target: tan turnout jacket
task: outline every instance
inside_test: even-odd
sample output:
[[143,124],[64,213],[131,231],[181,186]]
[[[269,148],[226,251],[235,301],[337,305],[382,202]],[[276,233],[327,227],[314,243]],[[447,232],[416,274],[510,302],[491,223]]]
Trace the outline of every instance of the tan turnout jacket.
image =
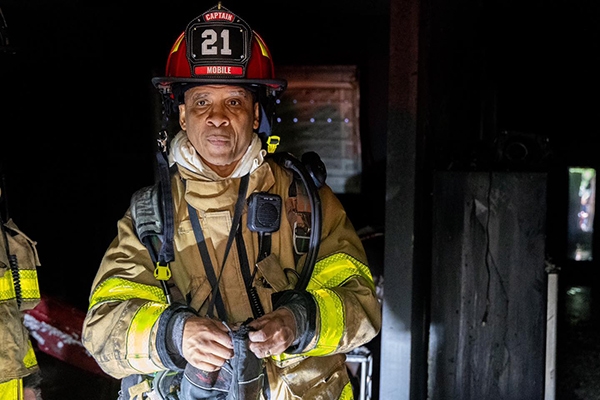
[[29,332],[24,324],[24,316],[23,311],[34,308],[40,302],[40,294],[36,268],[40,265],[34,242],[22,233],[11,218],[4,224],[0,219],[0,277],[0,399],[19,400],[23,398],[23,378],[38,372],[39,368],[34,350],[29,336]]
[[[319,189],[323,219],[322,236],[317,263],[307,289],[317,304],[316,334],[310,345],[299,354],[286,354],[268,359],[267,370],[272,399],[352,399],[351,388],[345,366],[345,353],[368,342],[376,336],[381,327],[381,311],[362,244],[339,201],[328,186]],[[130,209],[118,223],[118,234],[106,252],[92,286],[89,310],[83,326],[83,343],[105,372],[118,379],[132,374],[151,373],[166,368],[158,356],[156,345],[158,321],[167,304],[159,282],[153,275],[154,266],[146,249],[136,236],[132,222]],[[175,221],[174,241],[175,261],[171,263],[172,280],[176,287],[175,301],[184,302],[186,298],[190,299],[189,305],[205,316],[211,288],[205,273],[188,212],[187,203],[196,208],[215,272],[220,274],[224,251],[231,227],[240,179],[208,181],[180,167],[172,179]],[[284,204],[280,229],[272,234],[271,255],[261,262],[254,280],[265,312],[272,311],[271,294],[275,291],[292,289],[304,264],[304,257],[295,262],[292,229],[285,215],[292,173],[268,159],[251,174],[247,194],[262,191],[281,195]],[[239,256],[233,243],[222,273],[220,291],[223,297],[229,323],[243,322],[253,315],[240,270]],[[249,263],[253,267],[258,254],[258,234],[247,229],[245,209],[241,222]]]

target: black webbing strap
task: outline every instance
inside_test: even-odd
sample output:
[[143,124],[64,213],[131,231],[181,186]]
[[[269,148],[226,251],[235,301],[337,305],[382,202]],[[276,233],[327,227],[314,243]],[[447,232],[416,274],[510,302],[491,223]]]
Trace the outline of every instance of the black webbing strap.
[[170,184],[170,176],[168,162],[165,154],[161,152],[157,152],[158,171],[162,202],[163,219],[164,229],[164,236],[160,250],[158,254],[158,263],[165,265],[174,260],[173,240],[174,234],[174,216],[172,194]]
[[271,251],[271,235],[272,234],[268,233],[259,232],[259,252],[258,256],[257,263],[261,261],[269,255]]
[[254,274],[251,273],[244,241],[242,231],[240,228],[236,234],[236,244],[241,266],[242,275],[244,280],[249,302],[250,302],[254,318],[258,318],[264,315],[264,308],[263,308],[257,293],[256,289],[253,285]]
[[[217,300],[212,302],[216,305],[218,315],[222,318],[225,318],[226,314],[223,300],[220,291],[214,289],[218,286],[218,282],[207,248],[205,238],[202,231],[196,209],[188,204],[188,208],[193,229],[196,238],[197,244],[205,270],[207,278],[213,289],[213,295]],[[212,318],[212,307],[210,307],[207,314]]]
[[190,218],[207,276],[212,287],[212,297],[207,312],[208,317],[213,317],[213,309],[216,305],[219,317],[223,320],[227,319],[223,300],[219,288],[220,280],[223,274],[223,270],[225,266],[228,254],[235,235],[239,228],[242,213],[244,206],[249,179],[249,173],[241,177],[240,185],[231,228],[226,246],[221,270],[217,279],[217,277],[209,255],[204,236],[200,224],[198,214],[194,207],[188,204],[188,209]]

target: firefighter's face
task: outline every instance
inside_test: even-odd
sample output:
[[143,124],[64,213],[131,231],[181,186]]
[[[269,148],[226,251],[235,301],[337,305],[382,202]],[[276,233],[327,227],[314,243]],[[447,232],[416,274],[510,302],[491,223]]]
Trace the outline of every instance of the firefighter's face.
[[188,138],[205,163],[221,176],[225,177],[232,173],[237,163],[245,153],[253,138],[253,131],[259,128],[259,105],[253,101],[253,95],[246,89],[238,86],[218,85],[204,85],[190,88],[185,92],[184,103],[179,106],[179,121],[181,126],[187,133]]

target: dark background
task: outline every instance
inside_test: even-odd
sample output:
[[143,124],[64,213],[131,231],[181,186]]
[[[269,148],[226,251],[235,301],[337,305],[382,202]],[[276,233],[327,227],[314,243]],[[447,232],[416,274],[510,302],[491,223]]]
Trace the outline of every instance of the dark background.
[[[93,2],[74,0],[0,0],[0,7],[8,24],[9,50],[0,55],[0,162],[5,180],[3,197],[15,222],[37,243],[42,265],[39,269],[41,292],[61,298],[82,310],[87,309],[89,289],[102,255],[116,232],[116,222],[127,209],[132,192],[154,181],[153,159],[160,103],[149,79],[162,73],[170,47],[191,19],[217,4],[209,2],[171,1],[126,3],[113,1]],[[598,3],[590,0],[451,2],[421,1],[419,57],[419,94],[425,113],[419,115],[424,166],[428,170],[472,170],[541,171],[550,173],[548,204],[548,253],[560,263],[566,244],[566,166],[598,167],[598,138],[600,12]],[[385,208],[385,180],[388,126],[389,45],[400,38],[390,36],[390,24],[400,24],[404,21],[390,21],[390,1],[327,0],[298,2],[231,0],[223,5],[246,20],[266,41],[277,65],[357,65],[360,72],[360,119],[363,160],[363,192],[357,196],[340,195],[356,228],[384,226],[384,214],[398,212]],[[573,331],[565,330],[558,360],[566,364],[558,373],[576,369],[568,363],[596,354],[595,331]],[[563,282],[598,286],[597,261],[589,265],[561,265]],[[524,142],[531,152],[524,159],[510,159],[506,144],[514,139]],[[577,388],[585,378],[564,375],[563,384]],[[596,367],[583,362],[595,377]],[[577,400],[568,389],[564,399]]]

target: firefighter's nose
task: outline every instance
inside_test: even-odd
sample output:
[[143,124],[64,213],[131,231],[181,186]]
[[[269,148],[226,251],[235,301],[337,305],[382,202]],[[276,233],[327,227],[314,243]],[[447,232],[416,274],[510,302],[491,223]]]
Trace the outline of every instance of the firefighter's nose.
[[229,125],[229,119],[227,115],[222,108],[223,107],[216,107],[212,108],[207,119],[207,123],[208,123],[216,127],[225,126]]

